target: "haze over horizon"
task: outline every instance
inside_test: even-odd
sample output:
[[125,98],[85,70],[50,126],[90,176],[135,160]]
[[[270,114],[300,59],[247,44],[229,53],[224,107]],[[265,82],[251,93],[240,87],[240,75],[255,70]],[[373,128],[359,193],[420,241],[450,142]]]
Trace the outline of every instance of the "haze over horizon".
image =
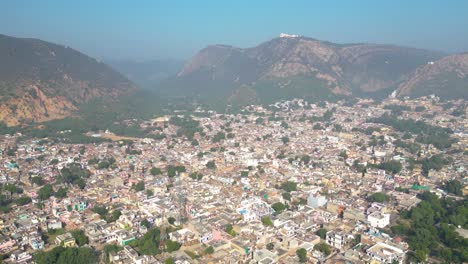
[[185,1],[131,1],[80,1],[73,3],[55,0],[37,1],[20,1],[1,2],[0,34],[21,37],[36,38],[70,46],[99,59],[123,59],[140,60],[163,59],[187,59],[200,49],[211,44],[226,44],[241,47],[251,47],[275,37],[284,32],[340,43],[385,43],[455,53],[468,51],[468,36],[465,31],[468,26],[468,22],[465,18],[468,2],[455,0],[447,1],[388,1],[384,3],[368,0],[356,2],[326,1],[297,1],[293,4],[285,1],[257,1],[253,3],[243,0],[230,3],[209,0],[201,2]]

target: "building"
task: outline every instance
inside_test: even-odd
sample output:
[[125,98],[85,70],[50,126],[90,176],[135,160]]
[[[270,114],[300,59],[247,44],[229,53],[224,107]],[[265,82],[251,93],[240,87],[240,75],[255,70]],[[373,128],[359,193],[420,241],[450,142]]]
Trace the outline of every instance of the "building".
[[321,207],[326,205],[327,201],[326,197],[321,195],[317,193],[313,194],[309,194],[307,203],[309,207],[314,208]]
[[382,263],[397,263],[402,264],[404,261],[405,256],[405,252],[399,248],[389,245],[385,243],[380,242],[367,249],[366,254],[370,257]]
[[326,243],[338,249],[342,249],[345,244],[346,244],[347,240],[347,235],[342,231],[337,231],[331,230],[333,231],[328,231],[326,234]]
[[71,233],[64,233],[66,234],[59,235],[56,237],[55,242],[57,245],[61,245],[64,247],[72,247],[76,246],[76,242]]
[[378,211],[377,211],[368,215],[367,219],[369,223],[372,227],[384,228],[385,226],[389,225],[390,221],[390,214],[382,213]]

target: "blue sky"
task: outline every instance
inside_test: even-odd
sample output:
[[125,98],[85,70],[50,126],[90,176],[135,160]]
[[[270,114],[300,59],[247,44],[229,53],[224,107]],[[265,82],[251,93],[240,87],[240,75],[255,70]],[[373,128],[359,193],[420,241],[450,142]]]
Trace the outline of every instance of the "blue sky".
[[0,3],[0,34],[22,37],[32,37],[67,45],[100,59],[135,59],[139,60],[163,58],[187,58],[208,44],[228,44],[241,47],[250,47],[277,36],[282,32],[297,34],[340,43],[358,42],[387,43],[451,52],[459,52],[468,51],[468,0],[391,0],[387,1],[371,0],[329,0],[325,1],[305,0],[205,0],[167,1],[161,0],[3,0]]

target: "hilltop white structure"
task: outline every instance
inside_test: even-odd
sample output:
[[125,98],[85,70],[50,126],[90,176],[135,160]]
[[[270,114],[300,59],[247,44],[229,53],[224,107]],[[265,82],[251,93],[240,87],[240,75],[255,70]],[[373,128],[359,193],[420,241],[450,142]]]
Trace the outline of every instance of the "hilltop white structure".
[[280,36],[278,37],[283,38],[296,38],[300,37],[300,35],[290,34],[284,33],[280,33]]

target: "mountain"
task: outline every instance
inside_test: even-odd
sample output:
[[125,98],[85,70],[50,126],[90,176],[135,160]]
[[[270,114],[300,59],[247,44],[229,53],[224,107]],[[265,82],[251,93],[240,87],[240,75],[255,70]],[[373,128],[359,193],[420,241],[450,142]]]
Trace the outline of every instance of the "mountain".
[[107,101],[136,89],[135,85],[122,75],[103,63],[96,60],[68,47],[51,43],[36,39],[10,37],[0,34],[0,121],[10,125],[16,125],[26,122],[39,122],[61,118],[71,115],[78,109],[80,104],[85,103],[97,98],[105,98]]
[[184,63],[183,61],[175,60],[157,60],[143,61],[121,60],[109,60],[105,62],[114,69],[118,71],[124,75],[130,80],[142,88],[147,89],[155,89],[161,81],[167,78],[177,74],[181,69]]
[[254,47],[245,49],[224,45],[214,45],[204,48],[188,61],[176,77],[166,81],[163,85],[163,91],[171,95],[194,95],[201,99],[207,98],[218,99],[227,98],[227,103],[245,102],[247,98],[249,103],[255,101],[263,102],[294,97],[329,98],[344,96],[373,94],[378,92],[394,90],[399,84],[405,80],[406,76],[422,65],[441,58],[444,54],[418,49],[390,45],[368,44],[338,44],[295,35],[280,34],[281,36]]
[[468,99],[468,53],[447,56],[434,62],[430,62],[416,69],[413,73],[409,75],[406,81],[399,85],[394,95],[401,97],[402,96],[409,96],[416,97],[425,95],[434,94],[445,99],[457,99],[461,98]]

